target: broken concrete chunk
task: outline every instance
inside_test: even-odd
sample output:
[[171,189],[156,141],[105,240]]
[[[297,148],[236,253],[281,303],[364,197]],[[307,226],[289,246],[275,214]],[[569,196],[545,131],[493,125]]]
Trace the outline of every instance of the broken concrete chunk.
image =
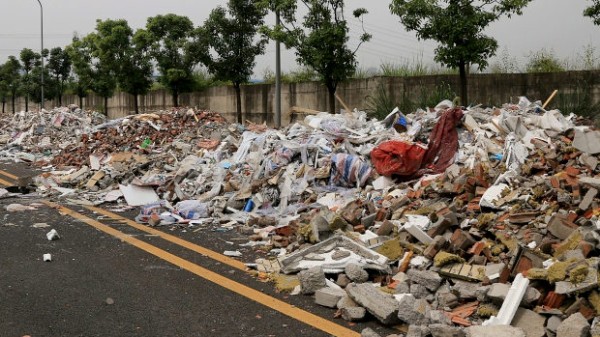
[[442,324],[429,324],[429,328],[433,337],[465,337],[465,332],[461,328],[453,326]]
[[431,310],[427,313],[426,318],[431,324],[452,325],[451,319],[447,316],[445,311],[441,310]]
[[579,177],[578,180],[579,184],[589,186],[598,189],[600,189],[600,178],[590,177]]
[[572,294],[577,292],[581,292],[593,289],[598,287],[598,270],[591,268],[584,280],[578,283],[574,283],[570,281],[562,281],[556,282],[556,286],[555,291],[558,294]]
[[510,287],[510,285],[503,283],[495,283],[490,286],[490,287],[486,295],[489,300],[494,301],[498,303],[502,303],[505,299],[507,294],[508,294]]
[[351,283],[351,281],[347,276],[346,274],[342,273],[343,274],[339,274],[337,280],[336,279],[336,284],[341,287],[344,288],[349,284]]
[[422,325],[411,324],[406,335],[406,337],[425,337],[430,335],[431,334],[430,330],[428,326]]
[[523,330],[519,328],[507,325],[495,325],[493,326],[471,326],[465,329],[466,337],[508,337],[506,336],[515,337],[528,337]]
[[453,287],[453,289],[458,295],[461,300],[466,300],[473,299],[477,298],[477,292],[479,285],[478,283],[468,282],[458,280],[460,281],[455,281],[455,283]]
[[368,328],[364,328],[361,333],[361,337],[380,337],[382,336],[373,330],[374,329]]
[[458,298],[456,295],[449,291],[438,291],[436,294],[436,298],[439,306],[443,307],[444,308],[452,308],[458,305]]
[[432,291],[436,291],[440,286],[442,282],[442,278],[436,272],[428,270],[421,271],[419,270],[409,269],[407,274],[411,281],[425,286],[428,290]]
[[325,275],[321,267],[317,266],[300,272],[298,274],[298,278],[300,282],[301,288],[301,293],[307,295],[313,294],[318,290],[322,288],[326,287],[326,280]]
[[582,200],[579,204],[579,209],[583,211],[586,211],[591,205],[598,193],[598,189],[594,188],[590,188]]
[[546,323],[546,330],[553,334],[554,336],[556,333],[558,328],[562,322],[563,320],[559,317],[555,315],[553,315],[549,317]]
[[520,328],[525,332],[527,337],[542,337],[545,335],[545,331],[544,326],[546,319],[542,316],[530,310],[522,308],[519,308],[516,313],[511,325],[515,327]]
[[345,295],[341,298],[340,299],[336,305],[337,308],[339,309],[353,307],[359,307],[359,305],[355,302],[345,293]]
[[383,324],[390,325],[396,323],[398,320],[399,303],[390,295],[385,294],[376,289],[373,285],[364,283],[362,284],[351,284],[345,289],[351,299],[363,307]]
[[561,214],[557,213],[557,214],[553,215],[548,224],[548,231],[553,235],[562,240],[567,239],[576,229],[576,227],[572,226],[568,220],[567,217]]
[[425,315],[427,312],[427,302],[424,300],[419,300],[415,298],[412,294],[401,294],[396,296],[399,304],[398,319],[403,322],[408,324],[415,325],[425,323],[426,320]]
[[581,313],[578,312],[572,315],[567,318],[558,326],[557,331],[557,337],[584,337],[589,336],[590,330],[590,326],[588,322]]
[[419,299],[428,297],[431,294],[424,285],[417,283],[413,283],[411,284],[410,285],[410,289],[409,293],[413,295],[414,297]]
[[335,308],[340,299],[346,295],[346,293],[344,290],[327,287],[319,289],[315,293],[315,303],[326,307]]
[[592,337],[600,337],[600,319],[599,317],[595,317],[597,318],[594,318],[590,332]]
[[344,320],[351,322],[353,322],[360,321],[364,319],[366,315],[366,309],[362,307],[345,307],[340,310],[341,316]]
[[353,263],[349,263],[345,268],[345,273],[349,279],[353,282],[358,283],[363,283],[367,281],[369,277],[369,275],[360,265]]

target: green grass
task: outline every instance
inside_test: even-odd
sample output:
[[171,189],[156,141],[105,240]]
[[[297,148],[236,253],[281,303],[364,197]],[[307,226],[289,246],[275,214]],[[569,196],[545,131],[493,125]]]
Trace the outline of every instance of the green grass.
[[[315,81],[319,79],[318,75],[315,71],[307,67],[303,67],[289,72],[282,72],[281,77],[282,83],[297,83]],[[268,67],[263,73],[263,77],[264,83],[271,84],[275,83],[275,72]]]
[[420,86],[420,92],[416,96],[404,91],[401,98],[397,99],[391,96],[389,92],[383,83],[379,83],[373,94],[366,98],[366,111],[370,117],[379,119],[380,120],[387,116],[395,107],[399,107],[400,110],[405,113],[410,113],[415,111],[419,108],[433,107],[445,99],[452,99],[457,96],[448,83],[442,83],[437,85],[433,91],[428,89],[424,86]]

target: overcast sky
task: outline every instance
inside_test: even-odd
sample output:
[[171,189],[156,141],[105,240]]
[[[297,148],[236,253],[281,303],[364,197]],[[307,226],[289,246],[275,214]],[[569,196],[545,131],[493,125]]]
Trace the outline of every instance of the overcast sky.
[[[568,59],[571,64],[577,64],[587,45],[596,47],[596,56],[600,58],[600,27],[593,25],[590,19],[582,15],[583,9],[591,4],[591,0],[534,0],[524,11],[523,15],[501,20],[489,28],[488,33],[499,41],[498,54],[507,53],[518,61],[521,66],[526,63],[530,54],[545,49],[553,52],[561,59]],[[84,35],[94,30],[96,19],[126,19],[134,29],[144,26],[147,18],[154,15],[172,13],[188,16],[196,25],[201,25],[213,7],[226,4],[226,0],[210,1],[180,0],[104,0],[100,1],[80,0],[41,0],[44,7],[44,47],[49,48],[68,45],[74,33]],[[369,13],[365,18],[365,29],[374,36],[372,41],[362,46],[358,51],[359,68],[378,68],[383,63],[399,64],[414,63],[420,59],[426,64],[433,65],[433,50],[436,44],[431,41],[418,41],[413,33],[406,32],[396,16],[389,12],[389,0],[346,0],[347,18],[355,7],[366,7]],[[0,0],[3,14],[0,19],[0,62],[4,62],[9,55],[18,56],[19,51],[26,47],[36,50],[40,49],[40,12],[37,0]],[[254,78],[261,78],[266,69],[274,69],[275,46],[269,44],[265,55],[258,58]],[[292,51],[284,51],[282,66],[285,71],[299,69]],[[352,18],[350,24],[352,36],[360,36],[359,23]],[[356,40],[352,40],[351,49],[355,46]]]

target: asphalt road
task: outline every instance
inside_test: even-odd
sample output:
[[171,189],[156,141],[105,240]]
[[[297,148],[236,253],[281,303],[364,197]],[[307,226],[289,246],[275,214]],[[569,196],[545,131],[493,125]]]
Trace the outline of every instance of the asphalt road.
[[[0,199],[0,336],[60,337],[65,336],[187,336],[359,336],[363,327],[370,326],[385,336],[392,332],[372,322],[353,324],[333,318],[334,310],[317,306],[311,297],[276,293],[272,284],[259,281],[244,270],[164,239],[159,235],[140,230],[125,222],[108,218],[83,207],[57,202],[73,212],[79,219],[28,195]],[[232,249],[231,242],[243,242],[243,237],[234,232],[219,233],[206,230],[196,232],[170,228],[160,228],[162,232],[218,253]],[[27,171],[13,165],[0,164],[0,184],[13,181],[10,176],[27,175]],[[12,203],[34,206],[37,210],[22,212],[8,212],[5,207]],[[45,234],[54,228],[60,235],[60,240],[49,241]],[[43,254],[52,254],[52,262],[43,262]],[[246,248],[244,254],[249,256],[257,253]],[[120,214],[132,220],[134,213]]]

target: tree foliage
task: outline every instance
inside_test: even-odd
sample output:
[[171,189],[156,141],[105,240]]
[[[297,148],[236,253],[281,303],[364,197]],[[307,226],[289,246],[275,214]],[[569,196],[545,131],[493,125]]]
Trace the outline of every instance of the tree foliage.
[[12,111],[15,114],[15,100],[18,94],[20,89],[21,79],[21,65],[18,59],[14,56],[9,56],[8,60],[4,63],[0,69],[1,76],[7,89],[11,99]]
[[134,35],[133,31],[129,26],[126,20],[106,20],[97,22],[96,32],[89,35],[92,45],[92,54],[100,60],[100,63],[106,66],[118,84],[120,89],[134,96],[135,113],[139,113],[138,100],[139,95],[147,93],[152,83],[152,68],[151,61],[146,42],[143,38],[138,37],[141,33]]
[[93,79],[93,72],[91,64],[91,53],[89,49],[78,36],[74,36],[71,44],[65,48],[65,50],[69,56],[72,62],[72,74],[69,84],[71,88],[79,98],[79,106],[83,109],[83,98],[88,95],[88,91],[92,89]]
[[593,21],[595,25],[600,25],[600,0],[590,0],[592,3],[592,5],[584,10],[584,15],[590,17]]
[[193,52],[195,49],[193,45],[192,37],[194,30],[194,26],[192,22],[188,17],[171,14],[159,15],[148,19],[145,29],[139,31],[137,38],[140,44],[146,44],[149,48],[149,52],[155,61],[160,74],[159,81],[172,92],[173,100],[173,105],[178,107],[178,98],[180,93],[191,91],[194,87],[194,80],[193,71],[195,66],[198,62],[198,56]]
[[28,111],[29,109],[29,98],[34,94],[36,82],[32,73],[35,67],[41,66],[41,55],[28,48],[25,48],[21,50],[19,57],[21,62],[23,72],[24,72],[21,78],[21,90],[25,96],[25,110]]
[[[284,43],[287,47],[296,49],[297,62],[313,69],[320,75],[320,79],[327,88],[329,95],[329,109],[331,113],[335,113],[335,94],[338,84],[351,77],[357,67],[356,52],[362,43],[370,40],[371,36],[365,32],[361,35],[358,46],[352,51],[348,46],[349,30],[344,11],[345,7],[343,0],[304,0],[299,2],[306,8],[307,13],[303,18],[301,25],[297,24],[298,7],[296,1],[286,0],[260,0],[261,5],[280,13],[283,23],[277,27],[264,27],[263,32],[273,39]],[[353,15],[360,20],[367,11],[363,8],[354,10]]]
[[242,123],[241,99],[241,85],[249,82],[255,63],[256,56],[263,54],[266,42],[264,38],[256,38],[259,27],[263,25],[266,13],[265,9],[257,6],[253,0],[229,0],[227,9],[219,6],[213,10],[203,26],[196,31],[197,41],[196,46],[200,61],[205,65],[216,80],[229,81],[233,84],[236,92],[237,123]]
[[9,88],[10,79],[6,71],[8,61],[7,63],[0,65],[0,103],[2,103],[2,113],[5,113],[5,107],[7,102],[10,97],[10,86]]
[[463,102],[468,103],[466,73],[469,65],[477,65],[480,70],[487,67],[489,58],[495,55],[498,45],[495,39],[484,34],[484,30],[493,22],[505,15],[509,17],[514,14],[518,15],[522,14],[522,9],[532,0],[481,0],[477,1],[465,0],[392,0],[390,7],[392,13],[398,15],[407,31],[414,31],[419,39],[434,40],[439,44],[435,51],[435,60],[445,66],[459,69],[461,84],[461,94]]
[[53,80],[55,84],[54,90],[58,99],[59,105],[62,105],[62,97],[65,87],[66,82],[68,81],[71,70],[72,63],[71,58],[67,51],[59,47],[55,47],[49,51],[49,57],[47,65],[48,71]]
[[97,20],[96,30],[83,38],[83,45],[80,47],[82,52],[89,54],[89,59],[91,64],[92,76],[91,89],[104,99],[105,114],[107,112],[107,106],[108,98],[112,96],[117,86],[117,80],[118,70],[117,65],[125,56],[125,50],[115,41],[123,35],[130,34],[130,30],[125,20]]

